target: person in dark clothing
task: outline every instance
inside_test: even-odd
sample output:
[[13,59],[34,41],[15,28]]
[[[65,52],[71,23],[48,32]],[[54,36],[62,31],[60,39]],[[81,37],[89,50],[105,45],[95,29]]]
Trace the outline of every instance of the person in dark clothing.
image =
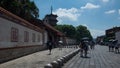
[[117,39],[114,43],[115,47],[115,53],[119,53],[119,47],[120,43],[119,45],[118,41]]
[[112,46],[112,42],[110,42],[108,43],[109,51],[110,52],[111,52]]
[[81,53],[81,57],[83,57],[83,52],[84,54],[84,56],[87,57],[87,53],[88,49],[87,41],[82,40],[80,44],[80,47],[81,51],[80,49]]
[[49,54],[51,54],[52,46],[52,41],[48,41],[47,44],[47,46],[49,50]]
[[92,41],[90,43],[90,48],[93,49],[95,48],[95,43],[96,42]]
[[114,40],[109,40],[109,45],[108,43],[109,48],[109,52],[113,52],[114,50],[114,45],[115,47],[114,42]]

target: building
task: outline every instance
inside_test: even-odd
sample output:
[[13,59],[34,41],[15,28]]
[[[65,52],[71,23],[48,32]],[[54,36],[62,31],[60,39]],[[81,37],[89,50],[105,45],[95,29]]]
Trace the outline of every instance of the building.
[[58,22],[57,19],[58,16],[52,13],[52,9],[53,9],[51,5],[51,13],[45,16],[44,20],[43,18],[44,23],[47,23],[52,26],[56,26],[57,22]]
[[105,31],[106,35],[107,38],[110,39],[115,39],[115,33],[119,31],[120,31],[120,27],[114,27],[109,29],[108,29]]
[[53,27],[46,23],[44,23],[44,25],[46,28],[45,29],[47,36],[44,37],[47,37],[47,41],[43,42],[46,43],[47,43],[48,40],[52,40],[50,41],[54,42],[54,47],[57,47],[58,41],[60,41],[60,40],[64,42],[64,45],[66,43],[64,37],[65,39],[65,35]]
[[46,15],[44,19],[43,20],[45,27],[48,27],[46,29],[48,36],[48,40],[52,40],[50,41],[54,42],[54,47],[57,47],[57,45],[59,42],[57,41],[63,41],[64,44],[66,44],[65,37],[65,35],[53,27],[56,26],[57,22],[58,22],[57,19],[58,16],[52,13],[52,5],[51,7],[51,13]]
[[102,36],[98,36],[96,39],[96,43],[100,44],[104,44],[104,38],[107,36],[103,35]]
[[76,39],[74,39],[66,37],[66,44],[69,45],[75,45],[76,43]]
[[[29,22],[17,16],[6,10],[1,7],[0,8],[0,56],[1,54],[0,59],[0,63],[3,62],[22,56],[38,51],[45,49],[46,47],[45,45],[47,41],[51,38],[52,41],[56,41],[54,40],[58,39],[63,36],[63,34],[54,28],[50,25],[46,23],[42,22],[44,21],[38,20],[33,22]],[[40,23],[35,23],[38,22]]]
[[44,22],[50,24],[52,26],[56,26],[57,21],[58,22],[56,18],[57,18],[57,15],[52,14],[48,14],[48,16],[47,14],[43,20]]
[[119,31],[115,33],[115,37],[117,41],[118,40],[119,45],[120,43],[120,31]]

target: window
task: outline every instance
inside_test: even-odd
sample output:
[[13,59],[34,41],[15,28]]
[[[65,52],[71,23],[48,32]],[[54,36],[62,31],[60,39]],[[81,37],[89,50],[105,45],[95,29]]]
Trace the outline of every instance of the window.
[[38,42],[40,42],[40,35],[38,35]]
[[11,29],[11,42],[18,42],[18,29],[13,27]]
[[32,41],[35,42],[36,37],[34,32],[32,35]]
[[24,42],[28,42],[29,40],[29,33],[26,31],[24,31]]

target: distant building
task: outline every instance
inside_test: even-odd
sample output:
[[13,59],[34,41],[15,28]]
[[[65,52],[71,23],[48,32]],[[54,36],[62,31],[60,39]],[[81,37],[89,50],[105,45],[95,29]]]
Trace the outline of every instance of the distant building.
[[115,33],[115,39],[118,40],[119,45],[120,43],[120,31],[119,31]]
[[66,44],[68,45],[72,45],[76,44],[76,39],[74,39],[66,37]]
[[[46,28],[45,29],[47,32],[47,41],[45,43],[49,40],[52,40],[50,41],[54,42],[54,47],[57,47],[58,41],[60,41],[60,40],[64,42],[62,43],[66,43],[65,40],[65,35],[61,32],[56,29],[50,25],[46,23],[44,23],[44,25]],[[45,35],[45,37],[46,37],[46,36]]]
[[56,26],[58,21],[57,22],[57,18],[58,16],[52,13],[52,6],[51,9],[51,14],[47,14],[43,20],[44,24],[47,28],[46,29],[48,36],[48,40],[52,40],[50,41],[54,42],[55,46],[54,44],[54,47],[58,47],[57,46],[59,42],[57,41],[63,41],[64,44],[66,44],[65,37],[65,35],[53,27]]
[[52,13],[52,5],[51,8],[51,14],[46,15],[44,19],[43,20],[44,22],[50,24],[52,26],[56,26],[57,22],[58,22],[57,19],[58,16]]
[[106,35],[107,38],[110,39],[115,39],[115,33],[119,31],[120,31],[120,27],[114,27],[109,29],[108,29],[105,31]]
[[58,22],[56,18],[57,18],[57,15],[51,14],[48,15],[47,14],[43,20],[44,22],[50,24],[52,26],[56,26],[57,21]]
[[96,39],[96,43],[101,44],[104,42],[104,38],[107,36],[103,35],[102,36],[98,36]]

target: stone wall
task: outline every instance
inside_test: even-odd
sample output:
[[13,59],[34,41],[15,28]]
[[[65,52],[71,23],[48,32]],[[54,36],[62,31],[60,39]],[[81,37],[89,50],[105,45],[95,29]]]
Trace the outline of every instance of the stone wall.
[[[16,21],[12,21],[13,19],[10,20],[10,19],[5,18],[0,16],[0,63],[2,63],[16,58],[30,54],[41,50],[46,49],[45,45],[43,45],[44,43],[43,41],[44,36],[47,36],[47,33],[46,31],[41,32],[43,31],[38,30],[41,28],[37,27],[38,28],[32,27],[32,24],[27,23],[27,24],[21,21],[15,22]],[[15,42],[11,41],[11,29],[12,27],[17,28],[19,32],[18,33],[18,41]],[[29,41],[25,42],[24,39],[25,35],[24,37],[24,31],[30,32],[29,33]],[[36,36],[35,40],[34,42],[32,38],[34,37],[32,36],[33,32]],[[38,34],[40,37],[40,41],[38,41]],[[22,22],[22,24],[23,24],[25,25],[18,24]],[[47,37],[44,39],[45,40],[47,40]],[[44,34],[43,32],[45,32],[45,35],[42,34]]]
[[45,46],[41,46],[38,45],[34,46],[24,47],[20,47],[6,48],[0,49],[0,63],[2,63],[16,58],[20,58],[19,57],[27,55],[41,50],[46,49],[46,47]]

